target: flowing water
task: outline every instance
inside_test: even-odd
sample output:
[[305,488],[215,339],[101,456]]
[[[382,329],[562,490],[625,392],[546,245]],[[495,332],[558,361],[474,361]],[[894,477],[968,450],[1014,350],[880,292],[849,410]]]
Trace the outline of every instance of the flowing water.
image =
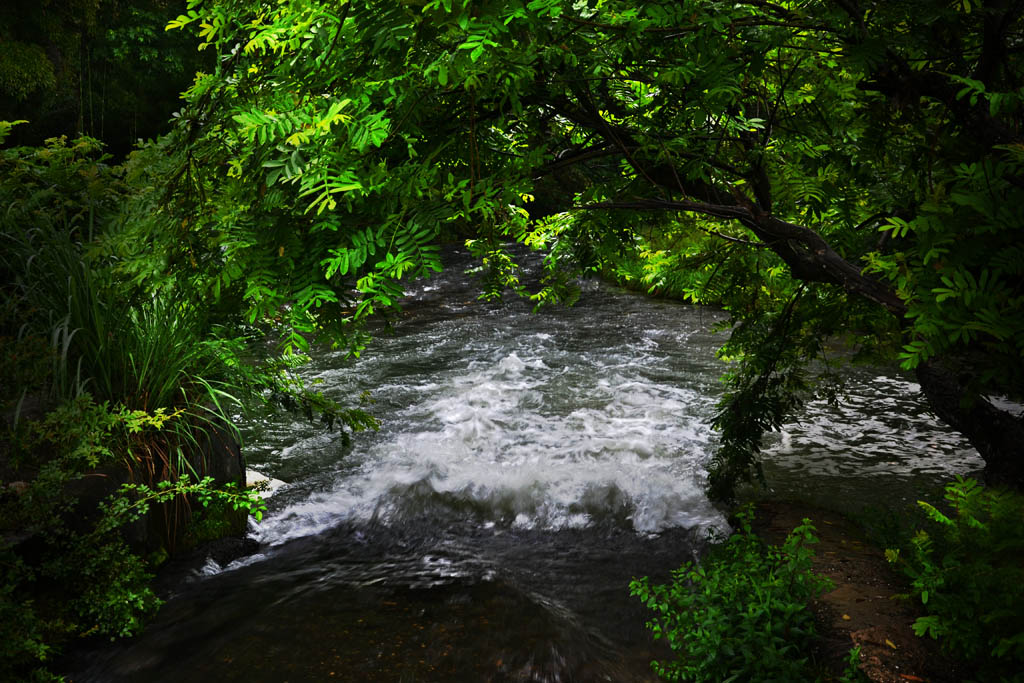
[[[706,464],[716,442],[707,425],[720,389],[721,366],[714,353],[722,338],[710,330],[721,313],[643,297],[589,281],[576,307],[532,314],[527,302],[481,303],[466,270],[469,257],[454,251],[444,275],[419,285],[390,335],[382,335],[358,362],[323,353],[306,372],[330,396],[350,404],[369,389],[380,432],[355,435],[351,442],[286,415],[249,421],[246,452],[250,467],[286,483],[270,498],[270,514],[252,530],[260,552],[224,567],[212,562],[181,586],[142,638],[94,656],[76,681],[365,681],[647,681],[650,660],[665,654],[643,628],[645,613],[626,587],[633,576],[667,577],[670,570],[696,554],[710,530],[728,530],[724,517],[702,494]],[[770,440],[766,469],[771,485],[784,493],[856,509],[868,503],[896,504],[911,492],[981,466],[972,448],[932,418],[907,378],[859,370],[850,377],[849,395],[838,408],[814,401],[801,420]]]

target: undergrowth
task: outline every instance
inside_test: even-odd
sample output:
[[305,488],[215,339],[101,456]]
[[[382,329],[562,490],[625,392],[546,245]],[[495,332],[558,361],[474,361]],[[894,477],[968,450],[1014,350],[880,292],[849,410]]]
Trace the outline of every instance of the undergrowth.
[[917,502],[926,517],[902,548],[886,550],[887,558],[902,569],[913,583],[909,596],[921,603],[928,615],[918,618],[913,627],[916,634],[937,639],[948,653],[971,664],[978,681],[1024,681],[1024,626],[1021,622],[1024,605],[1024,498],[1021,494],[982,486],[974,479],[958,477],[945,488],[944,503],[936,505],[923,501]]
[[[813,544],[817,543],[812,524],[807,519],[791,532],[780,547],[766,545],[751,530],[753,511],[749,507],[738,514],[738,530],[727,539],[714,547],[700,564],[688,562],[673,572],[669,584],[652,585],[647,577],[631,581],[630,592],[656,613],[648,625],[657,639],[665,638],[676,655],[673,660],[652,662],[653,671],[666,680],[722,683],[732,681],[809,681],[818,678],[819,667],[811,660],[816,636],[809,601],[832,587],[828,579],[812,572]],[[857,680],[857,654],[853,652],[843,681]]]
[[[40,420],[23,421],[0,436],[8,449],[5,470],[20,477],[0,484],[0,680],[17,680],[22,677],[48,680],[47,666],[68,639],[97,635],[113,638],[136,634],[161,603],[149,585],[153,568],[131,548],[124,530],[140,522],[151,508],[186,500],[198,509],[214,505],[243,511],[259,518],[266,506],[256,493],[216,485],[212,478],[192,479],[186,474],[173,481],[116,484],[118,465],[139,438],[158,438],[170,420],[182,419],[181,415],[150,414],[96,403],[86,394]],[[81,503],[77,493],[87,479],[109,479],[111,494],[94,509]]]
[[[225,520],[263,509],[259,497],[226,484],[241,477],[231,459],[230,445],[239,441],[233,421],[246,406],[263,402],[298,409],[346,432],[376,427],[376,421],[361,409],[344,407],[308,386],[294,372],[307,356],[287,352],[265,362],[255,348],[272,331],[240,320],[237,297],[211,287],[191,266],[175,269],[161,252],[139,245],[143,267],[128,269],[123,237],[127,226],[146,220],[169,220],[168,215],[140,209],[148,190],[121,167],[109,165],[98,140],[54,138],[39,147],[0,148],[0,335],[0,571],[0,680],[49,679],[47,667],[67,641],[84,636],[119,637],[136,633],[160,604],[149,585],[153,568],[140,554],[173,555],[179,542],[193,543],[225,531]],[[13,126],[0,121],[0,143]],[[190,527],[198,510],[201,523]]]

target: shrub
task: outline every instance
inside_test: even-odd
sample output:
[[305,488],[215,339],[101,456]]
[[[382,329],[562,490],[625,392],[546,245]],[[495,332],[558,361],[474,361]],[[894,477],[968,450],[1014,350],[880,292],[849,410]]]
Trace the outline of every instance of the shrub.
[[[239,510],[259,518],[266,507],[257,494],[228,487],[218,489],[210,477],[194,481],[186,475],[174,481],[161,480],[152,487],[142,483],[126,483],[94,510],[79,504],[70,485],[82,479],[97,466],[119,462],[140,437],[165,431],[180,415],[151,414],[96,403],[86,394],[50,413],[41,421],[26,420],[0,433],[0,439],[12,447],[7,469],[23,477],[15,488],[0,480],[0,680],[15,680],[51,660],[63,641],[86,635],[127,636],[138,632],[160,603],[149,584],[151,567],[131,551],[120,531],[126,525],[140,520],[151,507],[187,498],[200,507]],[[44,669],[34,672],[45,678]]]
[[[40,677],[63,641],[89,633],[118,637],[135,633],[160,604],[148,583],[150,567],[132,552],[121,530],[157,505],[168,523],[164,550],[173,552],[181,522],[214,500],[223,519],[262,511],[258,497],[231,488],[215,489],[202,457],[214,438],[235,436],[233,413],[243,401],[269,400],[321,414],[326,424],[351,431],[377,427],[374,419],[359,409],[346,409],[306,385],[293,371],[304,358],[296,353],[265,362],[254,360],[250,343],[259,338],[259,329],[241,327],[238,314],[215,306],[217,297],[189,264],[177,278],[159,251],[151,253],[145,270],[125,269],[119,241],[110,238],[140,213],[132,209],[140,191],[119,167],[109,167],[96,140],[49,139],[44,147],[0,149],[0,299],[0,385],[9,390],[0,399],[0,599],[0,681],[33,671]],[[104,481],[131,480],[103,505],[81,493],[83,480]],[[208,536],[226,527],[210,516],[191,536]],[[13,125],[0,121],[0,143]]]
[[945,488],[946,511],[924,501],[917,502],[927,517],[923,528],[918,529],[904,550],[886,550],[889,561],[899,564],[912,581],[912,596],[920,601],[929,614],[915,621],[914,630],[919,635],[939,639],[950,654],[973,662],[981,680],[1005,680],[1024,681],[1024,674],[1016,673],[1024,668],[1024,626],[1020,620],[1024,607],[1024,495],[983,487],[974,479],[958,477]]
[[722,682],[729,681],[803,680],[814,679],[809,656],[814,639],[813,617],[807,606],[809,600],[830,588],[829,580],[811,572],[812,545],[817,542],[813,527],[808,519],[790,533],[781,547],[766,546],[751,530],[752,511],[748,508],[738,515],[739,530],[712,551],[699,566],[688,562],[674,572],[668,585],[651,585],[646,577],[630,583],[631,594],[639,597],[657,616],[648,624],[656,638],[665,638],[678,657],[673,661],[651,663],[657,675],[669,680]]

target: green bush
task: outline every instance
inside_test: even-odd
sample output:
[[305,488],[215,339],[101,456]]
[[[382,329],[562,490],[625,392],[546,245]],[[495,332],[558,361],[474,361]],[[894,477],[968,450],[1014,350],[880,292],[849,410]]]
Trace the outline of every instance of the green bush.
[[[0,324],[0,385],[9,390],[0,397],[0,575],[0,681],[46,673],[44,668],[66,640],[91,634],[119,637],[136,633],[160,604],[149,585],[151,567],[132,552],[121,530],[157,505],[168,521],[163,551],[174,552],[181,527],[195,510],[217,508],[188,532],[187,544],[211,537],[263,509],[257,496],[228,487],[217,489],[199,460],[212,435],[235,435],[232,417],[240,403],[267,400],[297,408],[350,432],[377,426],[362,409],[346,409],[306,385],[293,371],[305,358],[297,353],[263,362],[254,359],[251,346],[261,331],[239,324],[240,316],[221,305],[189,263],[178,278],[158,250],[141,270],[127,268],[121,251],[127,226],[139,217],[140,189],[122,167],[109,167],[98,140],[59,138],[38,147],[0,148]],[[95,497],[78,493],[85,477],[132,480],[99,507]],[[0,121],[0,143],[13,125]]]
[[24,478],[10,484],[0,479],[0,680],[16,680],[50,661],[64,641],[86,635],[127,636],[138,632],[160,603],[149,584],[151,567],[131,551],[120,529],[142,518],[151,507],[187,498],[198,508],[216,508],[223,517],[229,509],[260,518],[266,507],[257,494],[228,486],[218,489],[211,478],[162,480],[151,487],[141,483],[124,484],[94,510],[79,504],[71,485],[87,476],[98,465],[117,463],[139,440],[164,432],[173,421],[183,419],[181,415],[150,414],[96,403],[86,394],[48,414],[42,421],[24,420],[16,427],[0,431],[0,440],[12,449],[5,467]]
[[656,638],[665,638],[677,655],[674,661],[651,663],[656,673],[667,680],[722,682],[730,681],[811,680],[815,677],[810,659],[815,633],[808,601],[831,587],[829,580],[811,572],[812,545],[817,542],[813,527],[808,519],[790,533],[781,547],[767,546],[751,531],[752,512],[749,508],[738,515],[738,531],[713,550],[699,566],[689,562],[673,572],[672,581],[666,585],[651,585],[646,577],[630,583],[631,594],[639,597],[657,616],[648,624]]
[[890,562],[899,564],[912,581],[912,596],[921,601],[928,614],[915,622],[914,629],[919,636],[927,635],[940,640],[948,652],[973,663],[980,680],[1024,680],[1024,638],[1024,543],[1024,495],[983,487],[974,479],[958,477],[945,488],[946,511],[924,501],[918,503],[926,516],[924,528],[918,529],[903,551],[889,549],[886,554]]

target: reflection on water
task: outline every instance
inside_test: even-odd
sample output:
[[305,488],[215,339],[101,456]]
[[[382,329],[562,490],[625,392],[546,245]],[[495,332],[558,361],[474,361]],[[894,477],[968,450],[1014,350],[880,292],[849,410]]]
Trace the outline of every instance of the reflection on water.
[[[533,315],[526,303],[482,304],[459,270],[469,262],[462,255],[443,277],[422,285],[411,297],[393,335],[383,336],[359,363],[324,353],[307,372],[327,394],[348,403],[370,388],[381,432],[355,436],[352,445],[289,417],[263,417],[247,425],[249,465],[287,484],[271,499],[271,514],[252,532],[262,545],[259,553],[223,569],[212,563],[167,604],[154,627],[136,642],[95,656],[79,680],[244,680],[249,681],[652,680],[647,663],[660,652],[643,629],[644,611],[626,592],[630,577],[648,574],[660,578],[693,555],[710,529],[726,529],[725,519],[702,494],[706,464],[715,443],[707,421],[713,415],[721,366],[713,354],[721,340],[708,330],[721,314],[669,302],[654,301],[589,282],[577,307]],[[851,377],[850,396],[839,409],[813,402],[799,424],[787,426],[766,451],[768,477],[777,491],[849,501],[852,510],[870,501],[894,501],[913,485],[931,485],[981,464],[961,438],[937,425],[907,380],[862,372]]]
[[907,378],[878,374],[862,369],[851,373],[847,393],[837,407],[820,400],[811,402],[798,422],[786,426],[781,434],[769,436],[772,444],[765,452],[765,469],[771,488],[785,495],[803,498],[851,513],[857,513],[865,507],[890,507],[898,510],[901,505],[911,504],[927,492],[933,499],[940,496],[938,489],[955,475],[979,472],[984,465],[976,450],[958,434],[940,424],[919,394],[919,386]]

